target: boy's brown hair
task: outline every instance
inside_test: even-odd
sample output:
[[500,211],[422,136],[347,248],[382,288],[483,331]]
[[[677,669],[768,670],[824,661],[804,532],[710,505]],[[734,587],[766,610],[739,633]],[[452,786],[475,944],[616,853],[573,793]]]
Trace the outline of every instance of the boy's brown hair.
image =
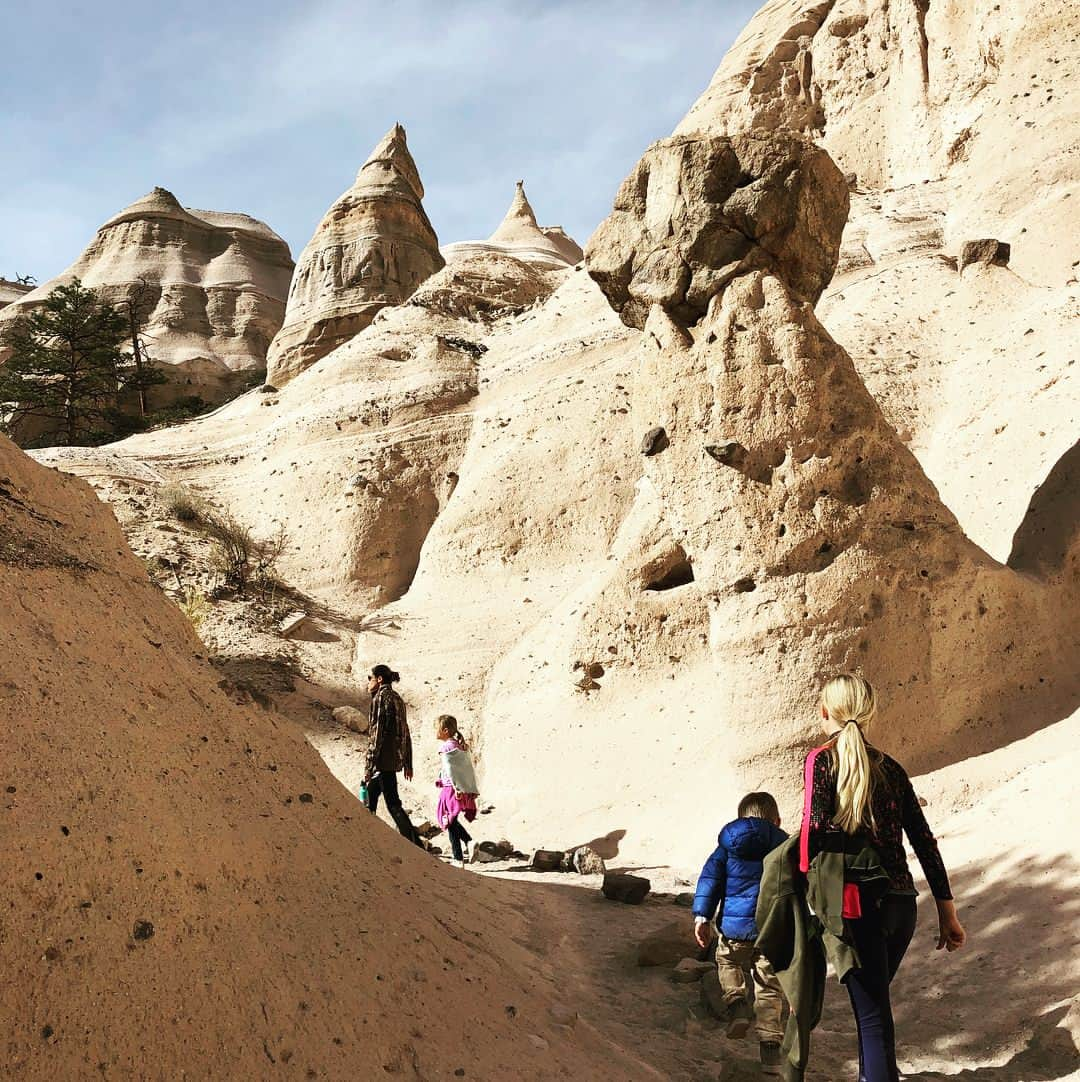
[[776,823],[780,820],[779,808],[775,799],[769,792],[750,792],[739,802],[737,814],[739,818],[756,817]]

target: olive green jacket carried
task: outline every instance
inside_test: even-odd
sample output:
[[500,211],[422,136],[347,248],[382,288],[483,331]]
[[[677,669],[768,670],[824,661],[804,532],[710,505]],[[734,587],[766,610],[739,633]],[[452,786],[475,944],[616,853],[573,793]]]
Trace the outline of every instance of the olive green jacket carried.
[[844,926],[843,899],[845,882],[859,882],[864,905],[876,904],[887,891],[889,880],[874,848],[857,841],[848,852],[821,852],[812,860],[805,876],[798,870],[800,837],[797,833],[766,856],[756,910],[758,936],[755,944],[773,966],[791,1008],[782,1048],[782,1077],[792,1082],[802,1080],[808,1062],[811,1032],[821,1019],[826,979],[826,962],[831,963],[841,983],[860,962]]

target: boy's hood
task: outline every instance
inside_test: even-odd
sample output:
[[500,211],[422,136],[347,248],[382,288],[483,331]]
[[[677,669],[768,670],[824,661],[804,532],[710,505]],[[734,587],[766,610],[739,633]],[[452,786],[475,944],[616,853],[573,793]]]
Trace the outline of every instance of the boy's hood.
[[787,837],[786,833],[767,820],[755,817],[748,817],[733,820],[721,831],[718,841],[729,853],[746,860],[760,860]]

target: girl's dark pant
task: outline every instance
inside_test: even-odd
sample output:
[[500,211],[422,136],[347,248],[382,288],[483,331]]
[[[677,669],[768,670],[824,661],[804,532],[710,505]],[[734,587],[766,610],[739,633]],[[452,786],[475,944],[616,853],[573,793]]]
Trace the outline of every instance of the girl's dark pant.
[[912,896],[890,894],[884,897],[879,906],[870,906],[862,917],[848,922],[862,966],[850,973],[846,982],[858,1030],[860,1057],[859,1082],[900,1082],[895,1051],[895,1038],[889,987],[911,940],[916,926],[916,899]]
[[471,836],[460,821],[460,816],[456,816],[447,826],[447,833],[450,839],[453,858],[458,861],[463,861],[463,852],[462,843],[472,842]]

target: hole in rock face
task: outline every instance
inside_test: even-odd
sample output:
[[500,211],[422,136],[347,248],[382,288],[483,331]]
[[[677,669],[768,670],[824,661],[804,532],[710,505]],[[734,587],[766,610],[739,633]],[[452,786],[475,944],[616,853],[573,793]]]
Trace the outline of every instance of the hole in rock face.
[[670,566],[657,578],[647,584],[644,590],[656,592],[668,590],[691,584],[694,580],[693,568],[684,553],[682,557]]
[[736,581],[733,585],[732,589],[737,593],[751,592],[756,589],[756,583],[751,577],[745,577]]

